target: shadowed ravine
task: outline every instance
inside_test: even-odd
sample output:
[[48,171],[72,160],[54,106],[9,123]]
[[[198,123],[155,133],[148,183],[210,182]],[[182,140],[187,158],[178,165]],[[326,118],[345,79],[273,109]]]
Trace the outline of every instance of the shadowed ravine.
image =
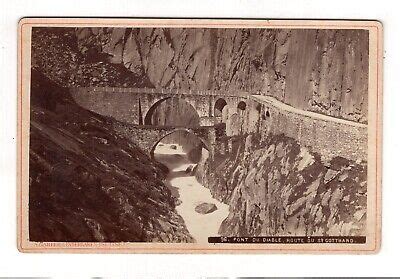
[[[223,220],[228,216],[229,210],[229,206],[213,198],[209,189],[200,184],[194,176],[185,170],[190,166],[195,166],[187,159],[187,155],[182,150],[182,146],[176,145],[176,149],[171,149],[172,144],[159,144],[155,150],[154,155],[155,159],[168,167],[171,170],[166,179],[169,186],[173,194],[178,200],[176,209],[178,213],[183,219],[188,230],[197,243],[207,243],[209,236],[218,236],[218,230]],[[207,214],[201,214],[195,211],[196,206],[204,202],[216,204],[217,210]]]

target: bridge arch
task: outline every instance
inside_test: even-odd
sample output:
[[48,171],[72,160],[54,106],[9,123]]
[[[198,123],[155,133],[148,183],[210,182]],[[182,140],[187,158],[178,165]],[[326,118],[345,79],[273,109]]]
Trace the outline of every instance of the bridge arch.
[[[157,109],[159,109],[168,102],[174,102],[177,107],[172,106],[168,106],[168,109],[165,108],[167,113],[171,115],[165,117],[165,121],[176,121],[180,123],[170,123],[169,125],[165,123],[160,126],[193,126],[195,127],[200,126],[200,117],[198,112],[194,106],[191,103],[184,99],[170,96],[161,99],[155,102],[148,110],[144,118],[144,125],[161,125],[158,123],[154,123],[154,116],[156,115]],[[182,116],[183,117],[179,117],[179,112],[180,114],[183,109]]]
[[154,152],[158,144],[165,138],[172,134],[182,131],[184,132],[192,135],[199,139],[199,140],[202,144],[202,147],[209,151],[211,150],[211,146],[209,142],[201,136],[197,134],[197,133],[190,129],[181,127],[183,128],[177,128],[163,135],[154,142],[153,141],[152,146],[150,150],[150,155],[153,159],[154,157]]
[[262,120],[270,120],[271,116],[270,110],[269,107],[264,107],[264,108],[263,112],[264,111],[261,116],[262,116]]
[[222,98],[221,98],[217,99],[217,100],[214,105],[214,116],[218,117],[222,117],[222,113],[224,108],[227,104],[226,100]]

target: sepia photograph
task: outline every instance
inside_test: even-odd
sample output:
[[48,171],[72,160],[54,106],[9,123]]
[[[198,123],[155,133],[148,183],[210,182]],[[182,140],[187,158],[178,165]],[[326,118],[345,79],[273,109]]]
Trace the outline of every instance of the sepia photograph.
[[374,21],[306,21],[150,19],[42,19],[26,18],[19,23],[19,92],[18,239],[18,248],[24,252],[86,252],[169,253],[302,252],[375,253],[380,247],[380,202],[381,64],[382,60],[381,24]]

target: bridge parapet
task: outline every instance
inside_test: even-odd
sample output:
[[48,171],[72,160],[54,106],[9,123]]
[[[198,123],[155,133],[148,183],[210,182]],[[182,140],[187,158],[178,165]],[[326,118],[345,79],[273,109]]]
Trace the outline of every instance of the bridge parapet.
[[91,92],[95,93],[100,92],[116,92],[125,93],[146,94],[150,94],[155,95],[159,94],[166,95],[175,95],[173,96],[182,95],[208,96],[215,96],[238,97],[246,97],[250,96],[250,93],[246,91],[232,91],[228,92],[220,90],[204,90],[182,89],[178,89],[156,88],[137,88],[115,87],[74,87],[70,89],[75,92],[84,92],[90,94]]

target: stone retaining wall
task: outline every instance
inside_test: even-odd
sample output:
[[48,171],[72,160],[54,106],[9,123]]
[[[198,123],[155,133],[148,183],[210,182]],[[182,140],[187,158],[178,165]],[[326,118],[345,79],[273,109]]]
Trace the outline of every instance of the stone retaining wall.
[[320,154],[323,160],[328,160],[334,157],[339,156],[356,161],[367,161],[367,155],[368,132],[367,125],[345,120],[338,119],[333,117],[322,116],[316,113],[304,112],[297,113],[286,109],[287,105],[280,106],[278,101],[274,102],[263,102],[258,99],[252,98],[249,101],[249,108],[246,119],[247,123],[247,132],[259,132],[264,139],[270,133],[275,135],[279,134],[283,134],[296,140],[302,145],[310,148],[311,150]]

